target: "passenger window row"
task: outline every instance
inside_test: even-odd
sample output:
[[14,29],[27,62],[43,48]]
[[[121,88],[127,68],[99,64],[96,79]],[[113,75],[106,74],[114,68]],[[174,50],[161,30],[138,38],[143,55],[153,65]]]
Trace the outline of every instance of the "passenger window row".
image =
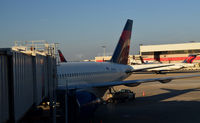
[[97,75],[97,74],[106,73],[104,72],[90,72],[86,73],[75,73],[61,74],[57,75],[59,79],[60,78],[71,77],[86,76]]

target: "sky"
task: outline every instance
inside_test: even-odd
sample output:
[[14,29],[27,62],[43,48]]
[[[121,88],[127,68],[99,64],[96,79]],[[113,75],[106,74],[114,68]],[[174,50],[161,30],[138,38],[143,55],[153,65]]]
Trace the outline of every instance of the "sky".
[[10,47],[14,45],[13,41],[45,40],[51,43],[59,43],[59,47],[68,61],[75,61],[85,59],[94,59],[95,56],[103,55],[103,50],[102,46],[106,45],[106,55],[112,55],[113,52],[127,19],[133,19],[133,25],[131,43],[130,54],[138,54],[139,50],[139,44],[147,45],[150,44],[159,44],[182,43],[193,41],[200,41],[200,6],[200,0],[99,0],[101,1],[93,0],[0,0],[0,48],[6,47]]

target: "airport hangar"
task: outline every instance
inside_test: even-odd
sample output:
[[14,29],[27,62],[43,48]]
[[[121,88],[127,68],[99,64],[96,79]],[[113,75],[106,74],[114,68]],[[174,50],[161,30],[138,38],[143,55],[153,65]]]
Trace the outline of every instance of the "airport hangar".
[[[169,44],[149,45],[140,45],[140,54],[138,55],[129,55],[129,64],[131,64],[133,62],[140,63],[139,55],[140,56],[142,56],[145,62],[151,62],[158,61],[164,63],[174,63],[181,62],[186,59],[189,54],[200,54],[200,42],[189,42],[191,43],[187,43]],[[111,56],[99,56],[95,57],[95,62],[101,62],[110,60]],[[194,61],[194,63],[199,63],[200,61],[200,56],[198,56]]]

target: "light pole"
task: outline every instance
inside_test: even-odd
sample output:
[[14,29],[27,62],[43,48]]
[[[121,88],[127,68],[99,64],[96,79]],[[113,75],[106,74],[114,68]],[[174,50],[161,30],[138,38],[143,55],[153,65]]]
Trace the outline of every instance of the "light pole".
[[106,46],[104,45],[100,47],[104,48],[103,49],[104,53],[103,56],[104,54],[103,59],[104,62],[105,52]]

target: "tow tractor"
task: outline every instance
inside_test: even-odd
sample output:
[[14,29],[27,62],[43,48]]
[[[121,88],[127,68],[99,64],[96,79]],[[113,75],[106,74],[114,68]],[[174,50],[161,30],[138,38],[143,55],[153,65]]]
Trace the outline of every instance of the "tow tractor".
[[131,90],[127,89],[122,89],[119,91],[114,90],[114,88],[110,88],[108,93],[107,96],[107,103],[119,103],[131,100],[134,100],[135,98],[135,92],[134,94]]

